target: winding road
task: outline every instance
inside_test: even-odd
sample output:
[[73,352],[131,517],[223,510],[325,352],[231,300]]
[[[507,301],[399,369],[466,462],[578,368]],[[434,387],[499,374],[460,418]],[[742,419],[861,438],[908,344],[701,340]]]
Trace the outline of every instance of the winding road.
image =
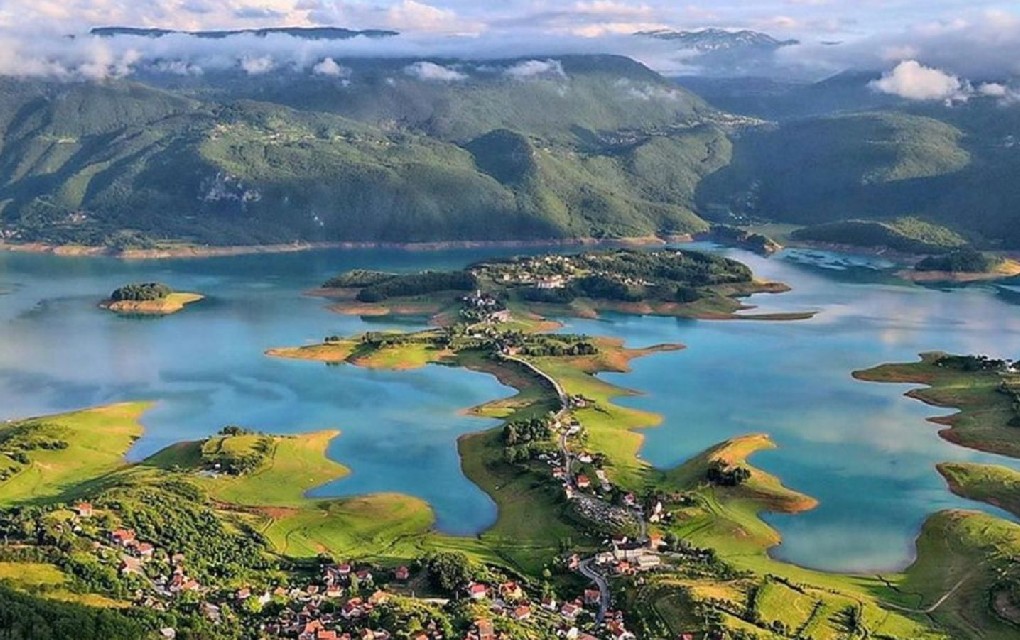
[[607,581],[604,576],[597,572],[594,567],[594,559],[589,558],[581,562],[579,566],[579,572],[594,583],[599,590],[600,594],[599,610],[596,616],[596,622],[600,624],[604,621],[611,604],[609,586]]

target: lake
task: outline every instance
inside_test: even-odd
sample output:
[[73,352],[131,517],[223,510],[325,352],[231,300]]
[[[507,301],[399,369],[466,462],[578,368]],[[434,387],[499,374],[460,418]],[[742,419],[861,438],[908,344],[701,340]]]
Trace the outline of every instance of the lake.
[[[176,441],[201,438],[231,423],[280,434],[340,428],[329,455],[351,467],[351,476],[314,490],[316,497],[402,491],[432,503],[440,530],[457,534],[476,534],[495,522],[495,504],[461,473],[456,438],[496,423],[462,415],[462,409],[514,393],[487,375],[437,365],[410,372],[388,372],[265,358],[267,348],[318,342],[323,336],[390,327],[418,328],[425,320],[393,322],[342,316],[328,311],[323,300],[301,295],[333,274],[352,268],[404,270],[455,268],[483,258],[521,250],[472,250],[425,252],[354,250],[147,262],[0,253],[0,420],[58,412],[124,400],[154,400],[159,404],[142,419],[147,432],[130,453],[138,460]],[[760,275],[791,284],[791,293],[750,299],[764,311],[818,311],[815,319],[795,322],[698,321],[612,315],[597,321],[568,319],[566,330],[622,337],[631,346],[680,341],[689,348],[636,360],[631,374],[606,374],[606,379],[643,393],[620,402],[664,415],[664,425],[647,431],[642,456],[656,466],[672,466],[726,438],[752,432],[769,432],[779,447],[756,455],[754,463],[822,502],[816,510],[794,516],[767,516],[785,539],[775,555],[802,565],[836,571],[886,571],[904,567],[913,558],[913,540],[924,517],[938,509],[956,507],[991,509],[950,495],[933,464],[944,461],[994,462],[1020,468],[1015,461],[946,444],[926,418],[944,413],[902,396],[907,386],[856,382],[850,372],[884,362],[914,359],[920,351],[940,349],[1020,358],[1020,288],[988,285],[938,289],[898,282],[883,259],[792,249],[767,259],[743,252],[699,245],[746,261]],[[203,293],[209,298],[177,315],[155,319],[120,317],[95,307],[97,302],[122,283],[145,280]]]

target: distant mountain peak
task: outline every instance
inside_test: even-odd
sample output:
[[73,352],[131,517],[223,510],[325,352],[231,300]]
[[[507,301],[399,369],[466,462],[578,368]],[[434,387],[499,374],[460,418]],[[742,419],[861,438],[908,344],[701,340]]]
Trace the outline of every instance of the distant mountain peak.
[[774,49],[799,44],[798,40],[779,40],[766,33],[749,30],[741,30],[733,31],[717,28],[707,28],[696,30],[680,30],[662,29],[637,32],[637,36],[648,37],[675,42],[685,48],[693,49],[704,52],[719,51],[747,48],[766,49]]
[[355,30],[339,27],[273,27],[254,29],[187,31],[157,28],[144,28],[117,26],[105,26],[92,28],[89,34],[100,37],[133,36],[156,38],[177,34],[181,34],[208,39],[221,39],[230,36],[247,34],[262,37],[280,34],[311,40],[346,40],[361,36],[373,38],[380,38],[396,36],[400,33],[395,31],[373,29],[365,30]]

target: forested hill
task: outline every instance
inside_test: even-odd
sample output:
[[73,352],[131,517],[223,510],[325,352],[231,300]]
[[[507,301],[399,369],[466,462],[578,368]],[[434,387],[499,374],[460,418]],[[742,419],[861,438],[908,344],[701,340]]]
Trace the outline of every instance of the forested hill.
[[707,227],[691,210],[695,187],[702,177],[728,163],[729,145],[713,108],[634,61],[611,55],[471,63],[437,60],[364,60],[329,64],[301,72],[283,69],[271,73],[213,72],[188,77],[148,70],[129,79],[85,84],[0,79],[0,232],[9,240],[125,246],[166,239],[225,245],[315,241],[402,241],[526,239],[697,232]]
[[981,98],[951,107],[839,98],[866,89],[865,78],[843,77],[804,89],[797,96],[832,96],[786,118],[760,120],[754,114],[785,112],[790,101],[749,85],[743,89],[772,106],[732,116],[628,57],[589,55],[471,61],[444,59],[324,59],[301,70],[284,64],[267,68],[171,72],[156,62],[140,66],[130,78],[100,82],[54,82],[0,78],[0,241],[144,248],[165,240],[221,245],[356,241],[389,242],[603,238],[698,233],[713,223],[788,222],[818,228],[800,236],[869,243],[874,235],[859,230],[912,229],[985,248],[1020,248],[1020,192],[1014,177],[1020,166],[1020,108]]

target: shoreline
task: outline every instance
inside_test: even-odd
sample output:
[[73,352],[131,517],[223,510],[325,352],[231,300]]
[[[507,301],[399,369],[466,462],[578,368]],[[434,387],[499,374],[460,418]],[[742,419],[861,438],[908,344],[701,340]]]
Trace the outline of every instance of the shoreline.
[[673,236],[640,236],[604,239],[587,237],[520,240],[470,240],[403,242],[367,241],[302,242],[260,245],[233,245],[227,246],[185,245],[148,249],[131,249],[120,251],[107,247],[79,245],[56,245],[45,243],[12,243],[0,242],[0,252],[46,254],[67,257],[109,257],[125,260],[147,260],[228,257],[248,255],[294,253],[323,250],[388,249],[406,251],[435,251],[452,249],[613,246],[628,247],[661,246],[673,243],[691,242],[695,239],[690,234]]

